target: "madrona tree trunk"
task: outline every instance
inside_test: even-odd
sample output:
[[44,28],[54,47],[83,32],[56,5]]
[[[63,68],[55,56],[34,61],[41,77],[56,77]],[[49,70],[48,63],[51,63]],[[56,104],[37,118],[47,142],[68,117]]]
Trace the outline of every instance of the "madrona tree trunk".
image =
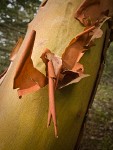
[[[103,65],[104,55],[106,49],[108,45],[109,37],[109,31],[108,20],[109,12],[107,12],[110,8],[106,4],[106,9],[103,10],[105,4],[102,5],[102,0],[93,0],[91,4],[87,8],[87,3],[83,10],[87,10],[96,3],[97,7],[96,8],[98,11],[98,5],[99,3],[100,10],[105,18],[101,22],[98,18],[94,17],[94,23],[90,17],[88,24],[86,19],[85,23],[80,20],[83,16],[83,12],[79,12],[79,15],[75,14],[77,9],[84,0],[49,0],[45,1],[39,9],[38,13],[28,26],[28,29],[24,40],[17,54],[0,87],[0,150],[66,150],[70,150],[77,149],[78,143],[85,118],[88,108],[92,101],[95,91],[99,76],[100,76]],[[95,40],[93,44],[96,46],[88,45],[83,45],[84,50],[87,50],[84,54],[80,60],[80,62],[84,67],[85,73],[90,75],[90,76],[81,80],[80,82],[69,85],[61,89],[55,89],[55,98],[57,121],[58,135],[59,139],[54,136],[54,131],[53,122],[48,129],[47,127],[48,107],[49,103],[48,90],[48,85],[45,86],[36,91],[31,94],[32,88],[28,94],[23,95],[21,99],[20,99],[16,88],[19,87],[20,83],[16,84],[15,76],[18,76],[19,73],[23,71],[23,75],[20,75],[19,82],[22,80],[21,86],[24,87],[25,83],[23,78],[27,78],[22,76],[28,71],[22,68],[25,64],[28,59],[32,62],[27,63],[29,70],[33,68],[33,64],[37,70],[46,75],[45,70],[45,65],[40,57],[46,48],[52,52],[61,57],[63,52],[66,50],[66,46],[70,50],[69,44],[72,39],[76,37],[76,35],[82,33],[84,29],[86,30],[91,28],[91,31],[86,31],[92,38],[92,33],[95,34],[95,29],[102,27],[102,31],[96,32],[96,36],[94,39],[98,38],[98,40]],[[33,38],[31,33],[36,31],[35,41],[32,46],[34,35]],[[32,50],[33,46],[33,51],[28,52],[27,56],[24,51]],[[77,36],[77,40],[81,38],[83,35]],[[89,13],[93,16],[96,12],[90,13],[90,10]],[[107,4],[109,4],[112,1],[107,0]],[[34,81],[32,76],[29,78]],[[71,46],[76,43],[76,39],[75,41]],[[95,8],[91,8],[94,12]],[[40,77],[39,80],[43,80]],[[101,34],[103,30],[103,35]],[[85,40],[83,38],[81,41]],[[102,7],[100,7],[101,3]],[[31,56],[32,61],[30,59]]]

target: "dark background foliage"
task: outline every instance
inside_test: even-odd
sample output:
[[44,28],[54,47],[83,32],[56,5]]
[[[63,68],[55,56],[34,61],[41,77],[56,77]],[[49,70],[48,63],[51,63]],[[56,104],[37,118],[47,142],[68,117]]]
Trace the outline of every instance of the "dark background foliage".
[[[112,144],[113,138],[113,108],[112,110],[113,104],[113,44],[112,42],[107,52],[107,57],[105,67],[95,98],[94,102],[91,109],[89,110],[89,114],[86,123],[83,138],[81,144],[81,150],[113,150],[113,142]],[[38,0],[29,0],[31,1],[25,0],[1,0],[0,3],[0,72],[2,72],[9,64],[9,58],[8,60],[11,51],[19,37],[22,36],[24,37],[27,28],[27,24],[31,21],[38,10],[38,8],[41,2]]]
[[24,36],[27,28],[27,24],[31,21],[36,13],[41,2],[38,0],[29,0],[31,1],[25,0],[1,0],[0,3],[0,72],[1,72],[8,66],[9,62],[9,55],[12,50],[13,47],[20,36]]

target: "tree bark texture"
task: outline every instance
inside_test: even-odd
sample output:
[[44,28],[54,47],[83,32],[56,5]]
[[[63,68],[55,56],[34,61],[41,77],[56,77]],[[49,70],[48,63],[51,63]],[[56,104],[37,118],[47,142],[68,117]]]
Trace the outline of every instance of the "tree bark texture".
[[36,69],[45,74],[45,66],[40,57],[45,49],[48,48],[57,55],[61,56],[67,46],[72,39],[78,34],[84,30],[84,28],[79,21],[74,18],[74,14],[79,5],[81,4],[82,0],[48,0],[46,4],[40,7],[38,13],[30,23],[29,23],[27,32],[25,38],[15,59],[12,66],[9,71],[4,81],[0,87],[0,150],[65,150],[73,150],[77,142],[84,119],[90,103],[101,65],[103,61],[103,53],[105,45],[105,39],[108,27],[107,22],[102,26],[103,34],[102,38],[95,41],[96,45],[91,48],[84,55],[81,60],[81,62],[84,66],[85,70],[85,73],[90,74],[90,76],[81,80],[80,82],[66,87],[55,92],[55,97],[56,109],[58,128],[58,134],[59,138],[57,140],[54,135],[53,124],[47,129],[48,101],[48,85],[36,92],[25,95],[20,99],[18,98],[17,89],[13,89],[14,78],[17,66],[21,63],[20,61],[26,45],[29,35],[32,30],[36,30],[36,36],[32,54],[31,58]]

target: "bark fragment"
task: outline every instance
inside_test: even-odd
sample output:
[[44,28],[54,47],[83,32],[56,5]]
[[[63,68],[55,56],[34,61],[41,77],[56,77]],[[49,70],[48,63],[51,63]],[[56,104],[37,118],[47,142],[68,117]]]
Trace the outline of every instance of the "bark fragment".
[[88,49],[87,44],[89,43],[91,44],[90,38],[91,40],[93,30],[96,29],[96,26],[92,26],[90,27],[89,27],[79,34],[73,39],[72,40],[69,44],[67,48],[65,50],[62,56],[62,67],[59,77],[58,88],[61,88],[67,86],[67,85],[79,82],[82,78],[84,78],[90,76],[86,74],[85,76],[84,72],[84,68],[82,64],[80,63],[79,62],[81,58],[82,58],[84,54]]
[[22,37],[21,39],[20,37],[17,42],[10,55],[10,62],[11,60],[9,67],[5,69],[7,70],[3,70],[5,71],[0,75],[0,86],[4,80],[6,76],[6,75],[10,69],[14,60],[16,56],[23,41]]
[[75,14],[75,18],[79,20],[84,26],[87,26],[94,25],[98,20],[99,22],[103,20],[104,17],[109,17],[107,16],[112,17],[113,15],[113,1],[111,0],[109,0],[109,4],[107,0],[91,0],[93,1],[89,0],[84,0],[83,2],[77,10]]
[[[104,65],[105,57],[105,52],[109,46],[110,41],[112,40],[109,33],[111,32],[113,21],[113,1],[111,0],[92,0],[84,0],[83,2],[77,10],[75,16],[75,18],[79,20],[85,27],[88,27],[96,24],[97,28],[93,30],[92,35],[92,36],[89,42],[94,42],[95,39],[100,38],[102,37],[103,33],[103,31],[101,29],[102,25],[107,21],[109,28],[107,28],[105,39],[103,47],[102,54],[100,62],[100,65],[97,76],[94,86],[91,96],[91,98],[88,105],[86,113],[87,116],[88,110],[88,109],[91,105],[94,98],[95,92],[97,88],[98,82],[99,84],[100,76],[101,76]],[[83,130],[86,118],[86,116],[85,116],[83,121],[81,129],[77,142],[75,149],[79,149],[79,144],[81,136],[81,134]],[[89,43],[86,45],[89,46]]]
[[[57,128],[56,117],[55,104],[55,100],[54,96],[55,90],[57,87],[59,89],[74,83],[76,83],[80,81],[82,79],[89,76],[88,74],[84,74],[84,69],[83,65],[79,62],[81,58],[82,58],[84,54],[90,47],[94,45],[94,40],[98,38],[101,38],[103,34],[103,32],[101,29],[101,28],[105,21],[106,21],[110,18],[106,16],[105,17],[104,13],[100,13],[99,16],[93,16],[93,14],[92,13],[93,21],[90,18],[90,23],[88,22],[82,22],[84,20],[80,18],[78,19],[86,26],[84,30],[84,31],[79,34],[70,42],[68,46],[65,50],[62,56],[62,58],[60,58],[51,52],[50,50],[46,49],[44,53],[43,53],[41,57],[46,66],[46,76],[48,77],[49,83],[49,102],[48,121],[48,125],[50,125],[51,117],[53,118],[55,133],[56,137],[57,135]],[[101,5],[100,4],[98,0],[96,1],[97,2],[93,1],[90,3],[92,4],[87,7],[91,6],[91,10],[93,5],[95,4],[94,9],[98,9],[97,6],[97,5]],[[87,3],[86,2],[86,7],[87,5]],[[90,11],[87,12],[90,13]]]
[[35,68],[34,69],[33,63],[31,59],[31,56],[34,43],[35,37],[36,32],[33,30],[30,34],[28,40],[27,38],[27,42],[24,48],[24,51],[20,59],[21,59],[20,62],[22,62],[18,64],[15,75],[14,80],[14,87],[13,87],[14,89],[18,88],[18,93],[19,97],[20,97],[25,94],[35,91],[39,90],[40,88],[45,86],[46,84],[46,77],[39,71]]
[[10,60],[13,61],[15,59],[16,55],[18,52],[22,44],[23,40],[23,39],[24,38],[20,37],[17,42],[10,55]]
[[55,79],[53,78],[54,76],[54,70],[53,66],[52,61],[49,61],[48,64],[48,73],[49,87],[49,105],[48,118],[48,122],[47,126],[49,126],[51,121],[51,117],[52,117],[54,125],[55,138],[56,137],[58,137],[57,125],[56,116],[55,99],[54,97],[55,89]]
[[59,57],[53,53],[50,53],[52,52],[48,49],[47,48],[41,56],[42,59],[46,66],[46,75],[48,79],[49,89],[49,103],[48,118],[47,127],[49,126],[51,122],[51,118],[52,118],[54,125],[55,138],[56,137],[58,137],[58,131],[57,127],[56,112],[55,103],[55,99],[54,95],[57,84],[57,81],[59,74],[60,69],[62,65],[62,61],[60,57]]
[[62,58],[63,68],[72,69],[74,67],[75,63],[79,62],[81,58],[84,54],[84,53],[87,49],[86,46],[90,39],[91,39],[91,35],[90,35],[95,28],[95,26],[94,26],[90,28],[87,28],[89,29],[83,31],[83,32],[78,35],[73,39],[72,40],[68,46],[65,50],[65,51],[62,56]]

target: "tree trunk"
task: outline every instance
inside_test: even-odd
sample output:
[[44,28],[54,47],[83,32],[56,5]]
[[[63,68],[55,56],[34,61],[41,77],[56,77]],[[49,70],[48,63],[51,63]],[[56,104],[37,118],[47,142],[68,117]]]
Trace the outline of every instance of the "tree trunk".
[[28,38],[31,31],[34,30],[36,31],[36,36],[32,54],[32,58],[35,69],[36,68],[40,71],[45,74],[45,66],[40,57],[45,49],[48,48],[57,55],[61,56],[67,46],[72,39],[85,28],[74,18],[74,14],[77,7],[81,4],[82,0],[71,0],[67,1],[63,0],[50,0],[41,6],[38,13],[33,20],[28,26],[28,29],[25,38],[15,59],[12,66],[8,72],[4,81],[0,87],[0,150],[54,150],[73,150],[76,144],[78,146],[78,141],[81,129],[83,127],[83,123],[92,98],[92,93],[94,93],[95,86],[101,65],[103,61],[103,55],[106,32],[108,28],[107,23],[102,27],[103,31],[103,35],[101,39],[96,40],[96,45],[89,50],[85,54],[83,58],[82,56],[81,62],[84,66],[86,73],[90,74],[90,76],[83,79],[78,83],[71,85],[59,90],[56,90],[55,95],[56,110],[58,126],[58,134],[59,138],[57,140],[54,135],[53,124],[47,129],[46,125],[48,112],[48,85],[36,92],[25,95],[20,99],[18,98],[17,89],[13,89],[14,78],[17,66],[21,63],[20,61]]

